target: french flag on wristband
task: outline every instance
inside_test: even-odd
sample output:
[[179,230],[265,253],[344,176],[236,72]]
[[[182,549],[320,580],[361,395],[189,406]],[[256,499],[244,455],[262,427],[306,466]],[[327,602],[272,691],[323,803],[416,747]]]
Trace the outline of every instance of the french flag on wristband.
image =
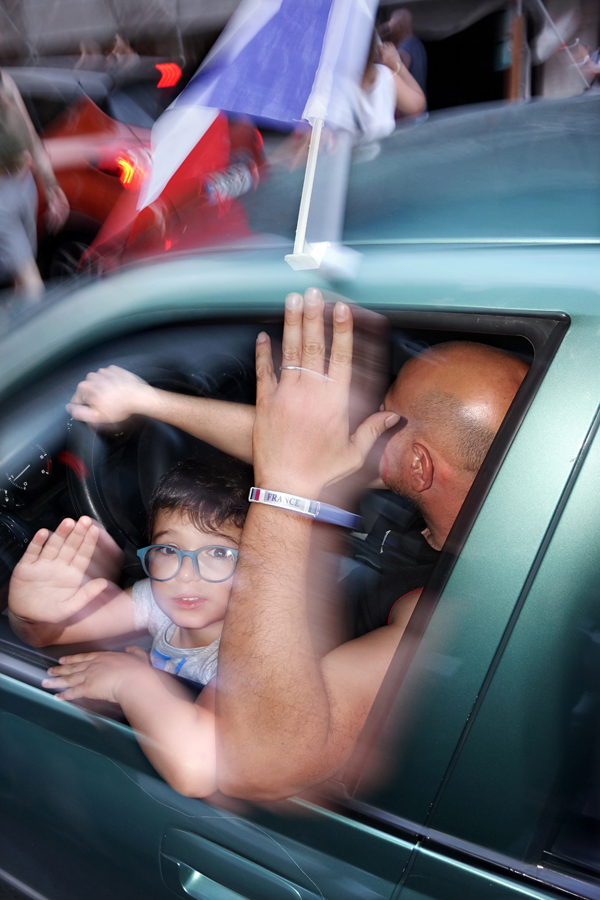
[[252,487],[249,493],[249,501],[276,507],[310,517],[319,522],[336,525],[353,530],[358,530],[362,522],[361,517],[340,508],[327,504],[292,495],[286,493]]

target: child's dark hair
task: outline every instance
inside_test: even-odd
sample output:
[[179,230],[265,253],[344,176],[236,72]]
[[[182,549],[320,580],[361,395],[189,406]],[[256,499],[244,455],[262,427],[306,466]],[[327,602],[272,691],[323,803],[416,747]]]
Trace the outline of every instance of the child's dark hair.
[[226,522],[243,528],[249,505],[248,495],[253,482],[253,468],[231,457],[224,457],[203,461],[193,458],[182,461],[160,478],[151,497],[148,521],[148,537],[152,540],[158,512],[171,510],[185,513],[198,530],[218,533]]

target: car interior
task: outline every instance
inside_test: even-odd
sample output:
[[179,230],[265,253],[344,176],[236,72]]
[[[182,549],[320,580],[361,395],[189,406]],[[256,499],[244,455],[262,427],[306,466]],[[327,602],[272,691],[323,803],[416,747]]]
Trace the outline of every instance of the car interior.
[[[145,522],[149,497],[158,478],[178,461],[191,456],[203,459],[220,452],[174,427],[138,416],[118,426],[95,430],[70,418],[64,407],[87,372],[116,363],[164,390],[245,403],[255,402],[254,343],[259,326],[268,329],[276,347],[282,334],[280,322],[237,322],[211,321],[163,326],[101,342],[60,365],[42,379],[26,385],[5,405],[0,442],[0,601],[4,614],[0,616],[0,671],[39,686],[48,666],[62,654],[99,648],[118,650],[133,642],[150,647],[149,636],[137,634],[102,642],[34,649],[21,642],[11,631],[6,613],[10,574],[37,529],[55,529],[64,517],[91,516],[101,524],[124,550],[123,588],[144,577],[135,551],[146,543]],[[390,313],[389,384],[405,361],[428,346],[448,340],[478,340],[514,353],[534,364],[516,402],[505,422],[478,481],[463,508],[462,536],[464,540],[511,439],[566,325],[560,318],[535,318],[494,315],[473,317],[468,314]],[[364,577],[364,570],[377,574],[379,566],[377,542],[369,539],[369,533],[382,528],[398,528],[411,505],[387,491],[372,491],[362,501],[363,531],[347,541],[347,555],[356,562],[354,578]],[[423,593],[430,612],[461,547],[455,539],[451,550],[444,553],[432,577],[436,590]],[[120,718],[120,710],[102,709],[102,713]]]

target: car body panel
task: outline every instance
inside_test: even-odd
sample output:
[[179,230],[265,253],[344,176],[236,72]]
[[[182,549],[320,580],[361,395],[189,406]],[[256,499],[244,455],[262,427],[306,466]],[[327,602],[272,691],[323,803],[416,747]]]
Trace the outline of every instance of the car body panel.
[[517,900],[554,900],[556,893],[547,890],[541,885],[535,885],[532,878],[526,883],[517,885],[507,877],[471,866],[456,860],[450,860],[427,850],[419,850],[409,875],[398,897],[402,900]]
[[[527,601],[513,627],[491,683],[433,819],[433,827],[471,841],[476,838],[497,852],[526,856],[561,766],[565,728],[582,728],[577,722],[585,716],[586,693],[591,691],[580,662],[589,654],[586,646],[596,627],[600,560],[598,554],[598,473],[600,469],[600,442],[595,435],[528,594]],[[494,770],[495,817],[482,815],[491,785],[488,776]],[[529,747],[527,755],[521,750],[524,743]],[[577,766],[576,757],[569,765]],[[499,735],[503,737],[500,751]]]
[[[92,862],[97,857],[116,870],[135,871],[145,897],[171,897],[160,878],[158,850],[190,866],[216,843],[260,864],[272,877],[288,881],[304,900],[322,896],[337,900],[352,898],[390,898],[412,849],[410,844],[310,804],[281,804],[278,814],[255,811],[243,804],[229,811],[178,795],[162,782],[143,755],[130,728],[62,703],[36,688],[0,675],[0,699],[1,709],[0,752],[2,763],[0,793],[14,815],[28,816],[35,823],[30,839],[43,843],[43,829],[52,826],[67,843],[76,836],[81,854]],[[231,884],[231,858],[215,862],[210,872],[221,866],[220,881]],[[264,897],[263,882],[253,885],[250,877],[246,897]]]

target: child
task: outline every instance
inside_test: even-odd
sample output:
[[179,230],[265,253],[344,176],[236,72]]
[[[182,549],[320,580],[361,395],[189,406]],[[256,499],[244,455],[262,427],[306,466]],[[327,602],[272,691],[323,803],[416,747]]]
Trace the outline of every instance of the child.
[[214,680],[194,704],[186,688],[156,669],[177,673],[204,685],[212,681],[216,672],[218,646],[237,557],[237,548],[248,507],[251,468],[229,459],[226,463],[201,467],[193,461],[182,462],[160,479],[151,501],[148,529],[152,543],[138,552],[148,578],[125,591],[101,577],[86,581],[86,573],[100,532],[90,519],[64,520],[55,533],[38,532],[13,573],[9,593],[9,608],[12,627],[23,639],[36,646],[98,639],[147,628],[153,636],[150,667],[146,653],[134,646],[125,653],[95,651],[61,658],[42,686],[65,690],[57,698],[71,700],[82,697],[119,702],[153,765],[174,788],[191,796],[204,796],[215,789]]

